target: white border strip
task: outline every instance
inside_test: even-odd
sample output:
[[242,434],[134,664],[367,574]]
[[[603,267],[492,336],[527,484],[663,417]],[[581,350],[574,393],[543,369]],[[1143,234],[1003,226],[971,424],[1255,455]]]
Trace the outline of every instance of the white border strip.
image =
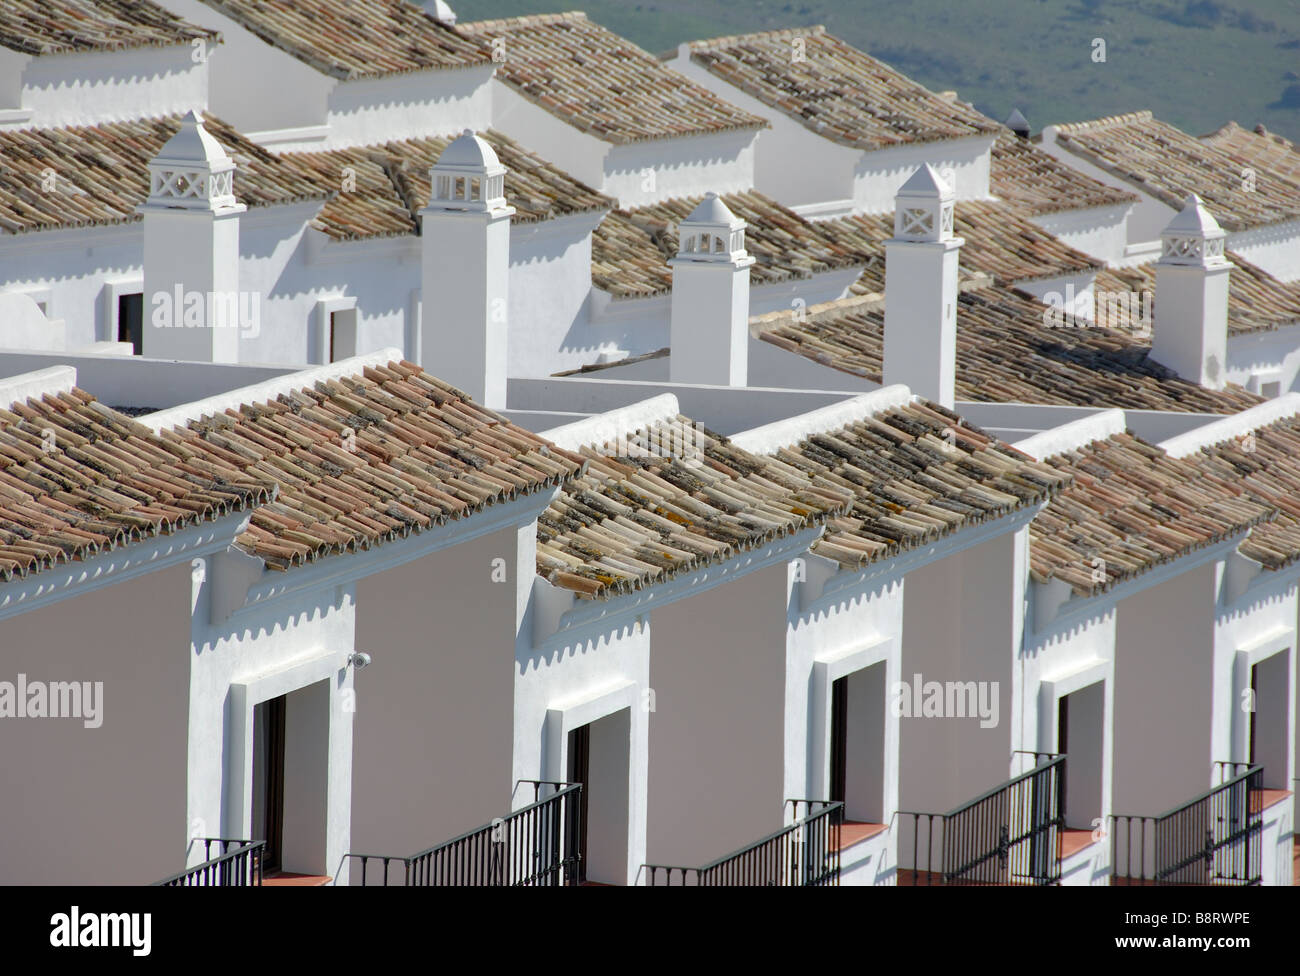
[[1300,413],[1300,393],[1288,393],[1272,400],[1241,412],[1206,424],[1161,442],[1159,446],[1173,457],[1182,458],[1195,453],[1204,447],[1222,443],[1274,422]]
[[325,365],[284,374],[276,378],[140,417],[139,422],[157,433],[166,428],[183,426],[192,420],[223,413],[231,409],[238,410],[242,405],[271,402],[281,395],[304,389],[311,389],[319,382],[360,375],[367,366],[385,366],[390,362],[403,360],[404,356],[400,349],[388,347],[374,352]]
[[850,399],[736,434],[730,438],[733,444],[754,454],[771,454],[782,448],[791,447],[810,435],[837,429],[875,414],[907,405],[913,398],[908,386],[896,384],[854,397]]
[[601,413],[539,433],[539,437],[550,441],[564,450],[575,451],[587,446],[601,446],[616,440],[626,434],[678,416],[681,412],[675,394],[664,393],[630,405]]
[[25,403],[29,399],[39,400],[46,394],[53,395],[70,392],[76,386],[77,374],[75,367],[64,365],[59,365],[0,379],[0,405],[7,407],[16,403]]
[[1100,411],[1095,414],[1045,430],[1014,443],[1012,446],[1036,459],[1040,460],[1083,447],[1097,440],[1103,440],[1126,431],[1126,419],[1123,409],[1114,408]]

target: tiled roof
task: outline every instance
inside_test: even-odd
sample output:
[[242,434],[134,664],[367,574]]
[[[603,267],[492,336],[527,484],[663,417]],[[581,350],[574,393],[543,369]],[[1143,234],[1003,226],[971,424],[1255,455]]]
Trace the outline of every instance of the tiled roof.
[[581,453],[588,461],[587,473],[568,484],[537,522],[537,570],[542,577],[583,597],[601,599],[660,583],[684,571],[721,561],[778,538],[815,525],[847,509],[850,500],[845,492],[812,486],[807,477],[767,458],[749,453],[680,415],[632,433],[627,442],[584,448]]
[[482,21],[457,25],[460,31],[480,41],[487,49],[495,40],[504,44],[504,60],[498,63],[497,76],[527,99],[576,128],[606,142],[616,144],[767,126],[767,121],[736,108],[666,65],[628,40],[586,19],[581,12]]
[[1149,110],[1058,127],[1057,142],[1074,153],[1147,193],[1176,210],[1181,210],[1188,194],[1198,194],[1223,228],[1232,231],[1287,221],[1300,215],[1300,185],[1279,178],[1257,181],[1253,191],[1244,186],[1241,164],[1228,154],[1152,117]]
[[990,192],[1000,199],[1016,203],[1026,214],[1037,216],[1078,209],[1137,203],[1137,194],[1111,187],[1084,174],[1027,141],[1004,131],[992,146],[990,166]]
[[[1235,265],[1230,274],[1228,305],[1228,328],[1230,336],[1275,329],[1281,326],[1300,323],[1300,294],[1262,269],[1250,263],[1236,253],[1226,252],[1227,259]],[[1150,294],[1148,315],[1154,313],[1156,294],[1155,284],[1156,268],[1154,262],[1143,265],[1121,268],[1107,268],[1097,275],[1094,293]],[[1106,306],[1105,323],[1110,329],[1149,330],[1151,322],[1136,321],[1127,302],[1117,302]],[[1099,302],[1097,313],[1101,317],[1103,303]]]
[[[670,293],[672,277],[667,261],[678,253],[677,226],[703,200],[702,196],[678,198],[629,210],[616,210],[609,214],[594,233],[592,244],[592,279],[594,286],[618,298],[637,298]],[[825,271],[862,265],[872,259],[869,255],[834,241],[823,224],[810,222],[757,191],[721,195],[721,199],[734,214],[747,222],[745,237],[747,251],[756,259],[749,278],[754,285],[806,277]]]
[[[122,223],[141,219],[134,209],[148,197],[149,181],[147,165],[179,127],[179,115],[78,127],[21,129],[0,131],[0,230],[12,233],[68,227]],[[238,163],[233,188],[240,201],[252,207],[326,198],[334,187],[319,187],[309,173],[247,140],[224,123],[205,114],[205,127]],[[55,171],[52,189],[46,183],[47,169]]]
[[[958,201],[954,216],[954,233],[965,241],[960,253],[960,263],[969,270],[989,275],[1004,284],[1101,270],[1101,263],[1033,224],[1017,205],[996,201]],[[881,256],[882,260],[870,268],[868,278],[873,284],[878,277],[882,291],[884,242],[894,236],[894,217],[892,213],[857,215],[815,223],[816,227],[847,250]]]
[[477,45],[428,15],[417,5],[407,0],[203,0],[206,4],[260,38],[323,73],[347,80],[424,70],[458,68],[489,63],[489,57]]
[[[904,144],[960,138],[999,131],[999,126],[965,104],[944,99],[819,27],[764,32],[691,42],[691,59],[718,77],[823,137],[843,145],[868,150]],[[795,60],[795,44],[802,39],[803,58]]]
[[1040,583],[1056,577],[1069,584],[1076,594],[1088,597],[1197,549],[1222,541],[1274,516],[1271,508],[1247,496],[1241,477],[1230,469],[1187,463],[1127,432],[1046,459],[1051,466],[1074,475],[1072,484],[1055,497],[1031,524],[1031,576]]
[[1300,560],[1300,417],[1293,416],[1254,429],[1253,436],[1236,438],[1203,448],[1198,452],[1184,457],[1183,461],[1197,468],[1207,476],[1238,483],[1253,501],[1276,510],[1276,518],[1255,528],[1239,547],[1241,554],[1261,562],[1267,569],[1278,570]]
[[[193,466],[189,452],[160,440],[147,428],[105,406],[78,388],[70,392],[0,407],[0,580],[7,581],[178,529],[267,501],[272,491],[267,483],[229,483]],[[54,435],[54,450],[46,450],[50,430]]]
[[1068,481],[1068,477],[1013,450],[935,403],[915,401],[833,430],[809,436],[792,447],[777,450],[772,460],[824,490],[850,493],[854,499],[851,511],[828,522],[825,536],[812,550],[847,567],[858,567],[934,541],[959,530],[1043,501]]
[[1229,122],[1217,131],[1201,137],[1201,141],[1227,154],[1240,163],[1245,168],[1256,169],[1256,182],[1273,174],[1300,186],[1300,151],[1295,144],[1281,136],[1268,130],[1262,124],[1249,131],[1233,122]]
[[186,457],[187,468],[199,476],[233,486],[278,487],[278,497],[254,510],[249,528],[237,543],[275,569],[285,569],[334,553],[354,551],[403,537],[564,481],[582,469],[581,461],[478,404],[408,361],[364,368],[364,374],[328,382],[262,403],[204,418],[162,433],[163,440]]
[[149,0],[6,0],[0,7],[0,46],[31,55],[44,55],[187,44],[196,38],[213,39],[217,33],[186,22]]
[[[322,208],[313,225],[336,240],[419,234],[419,211],[427,204],[430,193],[429,168],[454,137],[428,137],[328,151],[285,154],[312,173],[320,185],[338,188],[339,194]],[[480,133],[491,145],[506,168],[505,197],[517,211],[511,222],[519,224],[533,223],[571,214],[612,209],[617,204],[495,130]],[[349,168],[356,187],[344,189],[344,175]]]
[[[1070,325],[1054,328],[1044,324],[1045,305],[1014,289],[996,286],[961,291],[957,314],[956,396],[963,400],[1129,408],[1181,412],[1234,413],[1263,401],[1259,397],[1233,385],[1218,393],[1182,379],[1149,358],[1150,345],[1121,332]],[[762,339],[814,361],[880,383],[881,377],[884,302],[876,296],[861,296],[809,307],[801,323],[789,311],[755,318]]]

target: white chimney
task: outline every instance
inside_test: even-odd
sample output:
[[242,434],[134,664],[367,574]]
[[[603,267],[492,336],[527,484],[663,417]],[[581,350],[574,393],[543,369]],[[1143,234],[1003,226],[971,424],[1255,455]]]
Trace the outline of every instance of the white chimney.
[[475,401],[494,409],[506,408],[510,218],[517,211],[506,203],[504,188],[505,169],[487,142],[468,129],[448,145],[431,169],[431,198],[422,215],[421,364],[435,375],[469,394]]
[[745,386],[747,382],[749,295],[749,270],[755,259],[745,251],[745,222],[734,215],[712,191],[679,226],[679,251],[668,263],[672,268],[670,380],[674,382],[714,385]]
[[449,27],[454,26],[457,21],[457,16],[454,10],[443,0],[425,0],[422,7],[431,17]]
[[1183,378],[1211,389],[1222,389],[1226,382],[1226,352],[1229,283],[1232,264],[1224,258],[1225,234],[1195,194],[1188,197],[1184,207],[1162,232],[1162,256],[1156,264],[1156,285],[1151,357]]
[[205,130],[201,116],[193,110],[184,117],[179,130],[148,165],[151,187],[147,202],[136,208],[143,216],[143,269],[142,352],[145,357],[210,362],[237,362],[241,319],[248,312],[239,289],[239,217],[247,208],[233,196],[234,163],[214,137]]
[[894,237],[886,241],[886,289],[883,364],[883,385],[904,384],[917,394],[951,409],[954,403],[959,249],[965,241],[953,236],[954,192],[926,163],[902,185],[896,197]]

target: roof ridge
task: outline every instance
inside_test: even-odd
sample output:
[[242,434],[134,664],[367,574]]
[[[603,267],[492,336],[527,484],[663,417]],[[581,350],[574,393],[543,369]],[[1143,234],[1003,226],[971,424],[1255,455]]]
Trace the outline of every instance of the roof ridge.
[[1097,119],[1079,122],[1058,124],[1054,126],[1057,133],[1068,135],[1073,133],[1093,131],[1105,128],[1112,128],[1139,122],[1145,122],[1154,120],[1152,110],[1146,109],[1123,114],[1101,117]]
[[456,30],[476,35],[486,29],[502,27],[508,25],[517,27],[546,26],[559,23],[584,21],[588,20],[586,12],[578,10],[573,11],[522,15],[510,17],[479,20],[456,25]]
[[829,34],[822,23],[803,27],[780,28],[732,35],[725,35],[688,42],[691,53],[729,45],[746,40],[793,38],[797,36],[821,35],[836,37]]
[[1172,457],[1184,458],[1197,453],[1204,448],[1211,448],[1263,428],[1297,416],[1300,412],[1300,394],[1288,393],[1240,412],[1200,426],[1160,442],[1158,446]]

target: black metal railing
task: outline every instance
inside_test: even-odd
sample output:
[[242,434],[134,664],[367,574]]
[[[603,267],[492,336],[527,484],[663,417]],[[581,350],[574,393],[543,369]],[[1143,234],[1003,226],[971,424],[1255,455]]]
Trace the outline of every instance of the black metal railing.
[[[265,841],[222,838],[201,838],[204,848],[204,862],[155,883],[156,886],[261,886],[263,882],[263,858]],[[216,857],[212,857],[214,846],[219,852]]]
[[945,814],[899,810],[898,817],[911,819],[911,867],[900,865],[899,883],[918,885],[1055,885],[1060,883],[1060,833],[1064,826],[1062,795],[1065,755],[1040,754],[1035,767]]
[[649,864],[642,866],[649,886],[834,886],[840,882],[840,833],[844,818],[844,803],[837,801],[794,799],[786,802],[793,807],[793,823],[724,857],[698,868]]
[[1159,816],[1117,815],[1112,816],[1112,885],[1137,885],[1252,886],[1262,884],[1262,768],[1244,763],[1215,762],[1219,785],[1182,805]]
[[360,885],[451,886],[557,886],[578,884],[580,857],[578,846],[581,824],[581,785],[530,780],[521,782],[534,787],[534,802],[504,817],[409,857],[347,853],[347,857],[353,865],[360,864]]

